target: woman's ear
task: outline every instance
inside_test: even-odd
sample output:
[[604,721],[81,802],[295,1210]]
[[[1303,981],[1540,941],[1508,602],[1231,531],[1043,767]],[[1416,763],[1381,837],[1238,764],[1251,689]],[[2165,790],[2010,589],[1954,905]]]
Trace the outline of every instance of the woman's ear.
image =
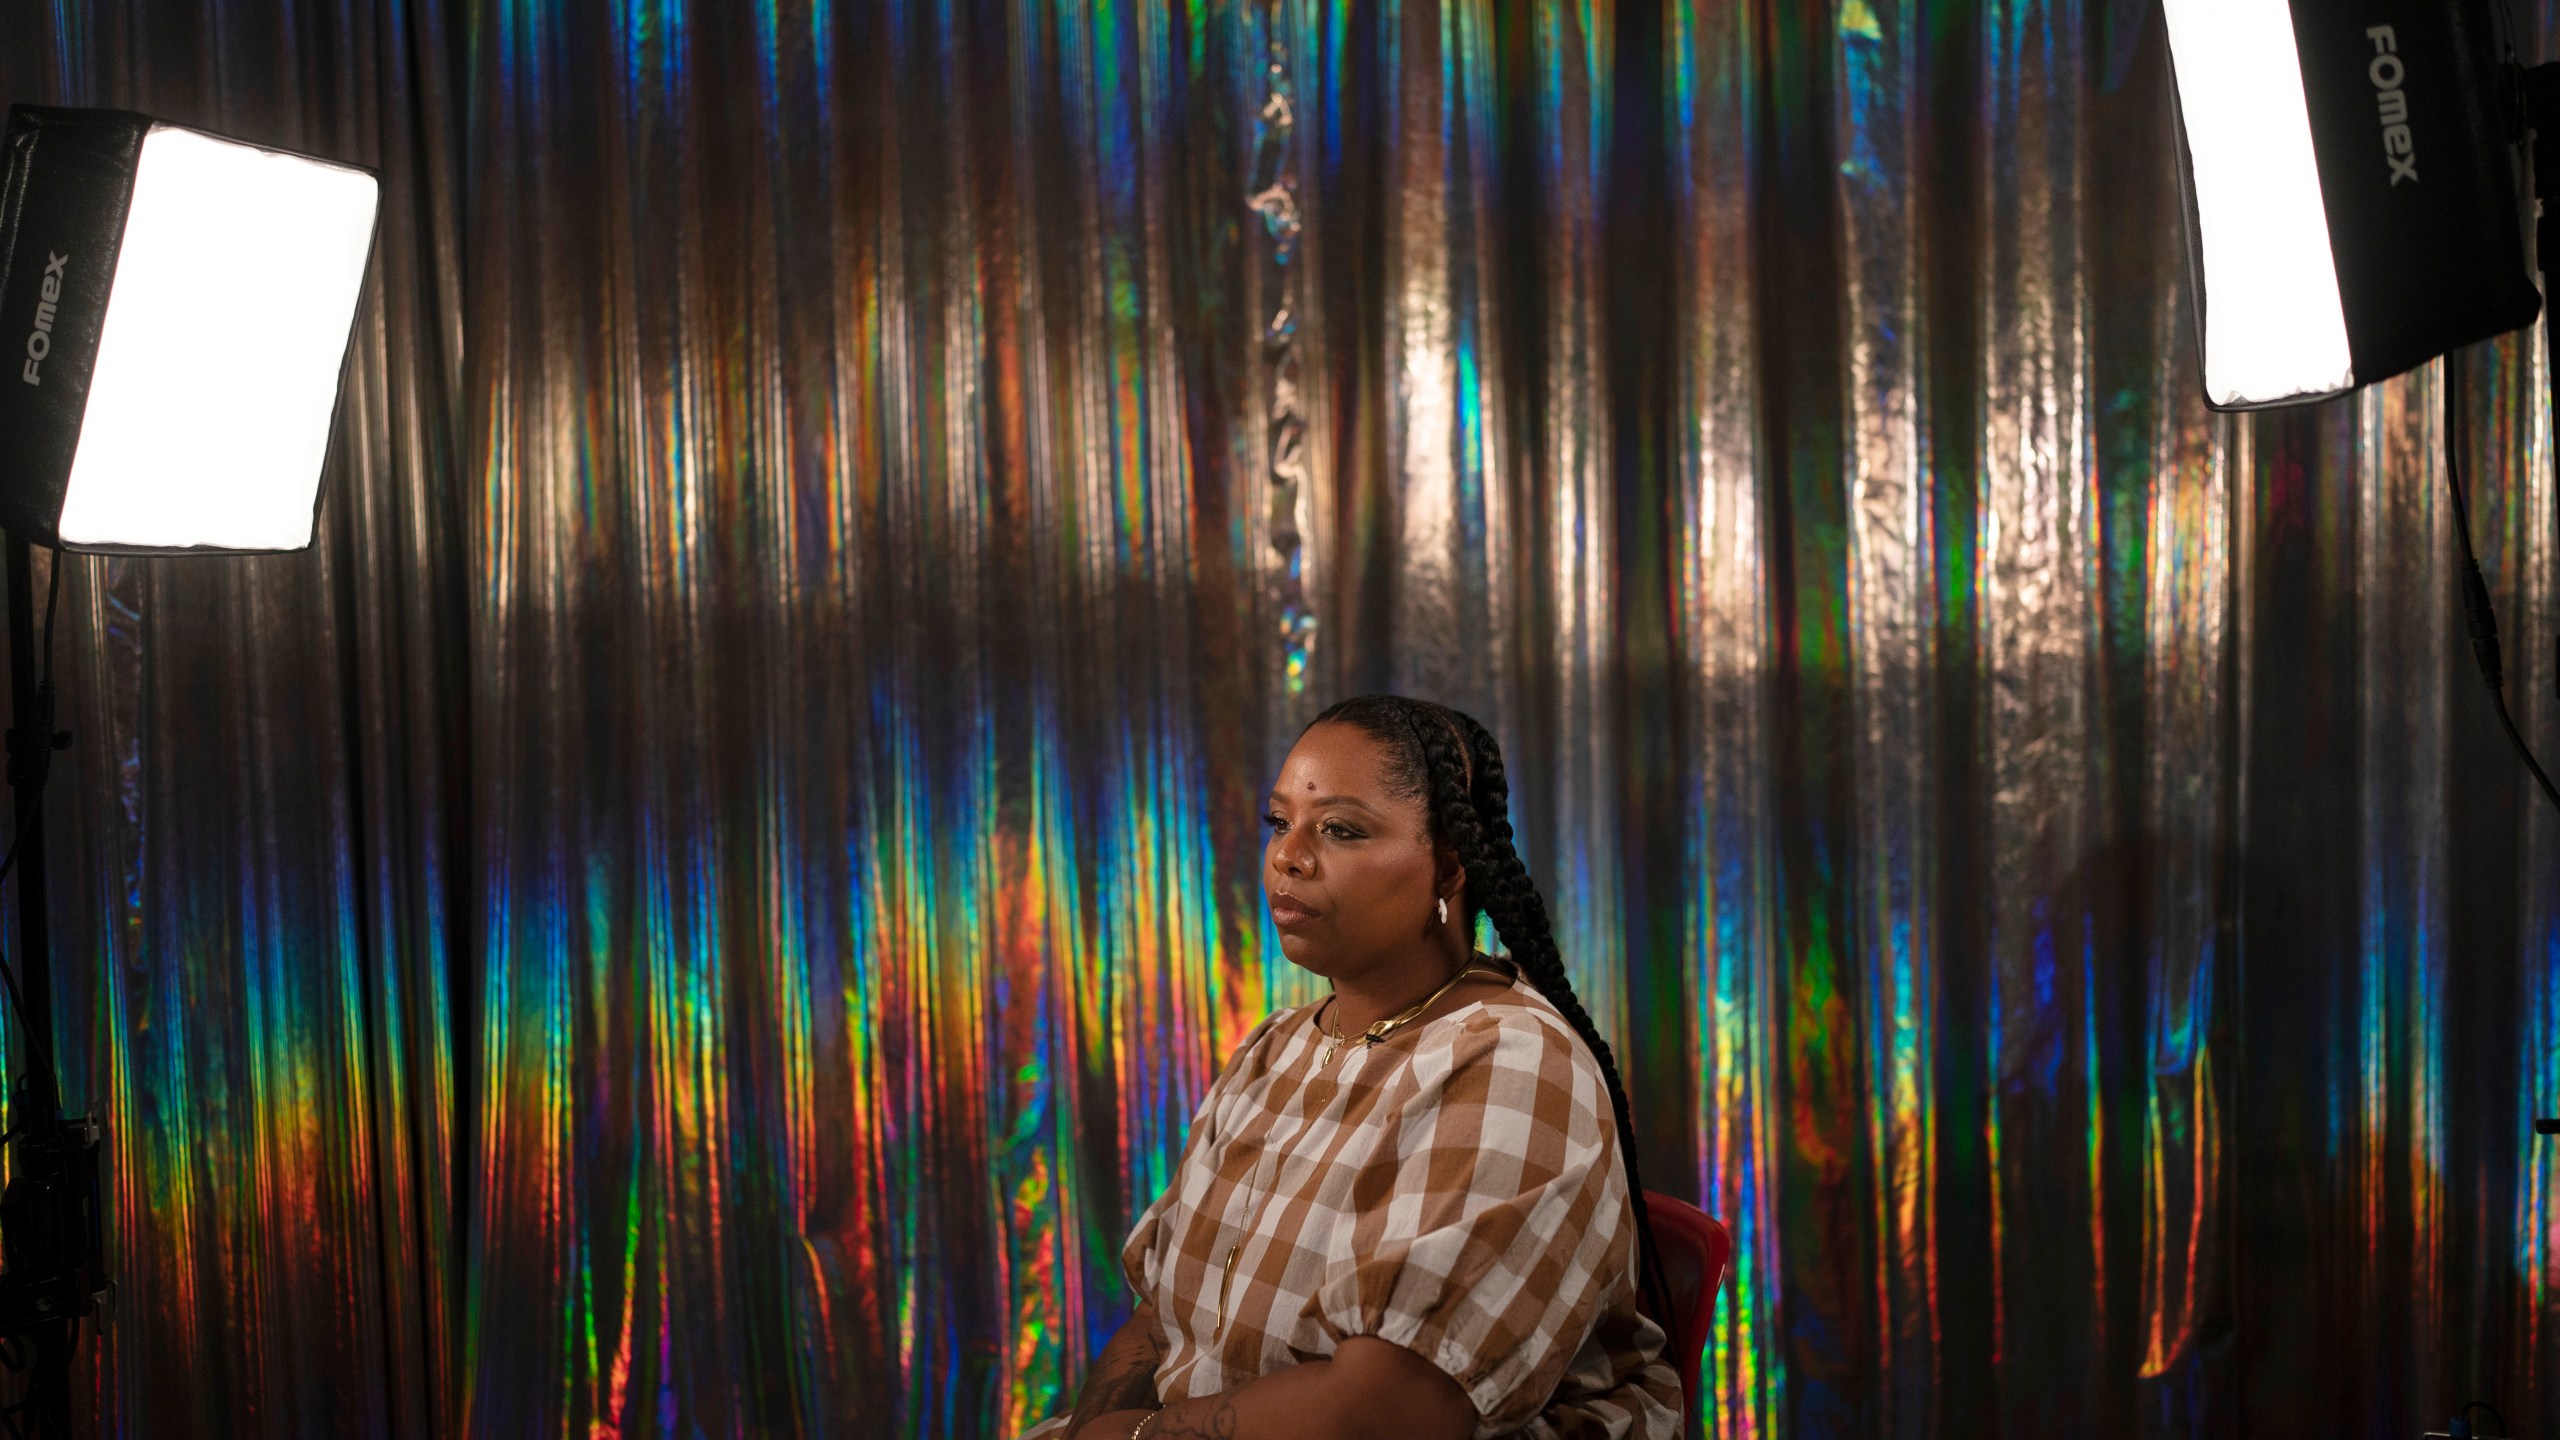
[[1434,842],[1434,891],[1436,895],[1453,897],[1463,892],[1466,878],[1465,868],[1459,861],[1453,845],[1444,840]]

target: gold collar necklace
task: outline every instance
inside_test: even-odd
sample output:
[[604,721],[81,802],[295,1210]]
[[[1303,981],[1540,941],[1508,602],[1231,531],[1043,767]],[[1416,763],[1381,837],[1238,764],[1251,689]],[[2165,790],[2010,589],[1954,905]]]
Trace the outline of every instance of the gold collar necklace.
[[1479,973],[1498,978],[1504,978],[1503,972],[1475,964],[1472,959],[1421,1002],[1396,1015],[1374,1023],[1358,1036],[1347,1036],[1339,1030],[1337,1013],[1328,1007],[1326,1014],[1326,1041],[1319,1052],[1318,1067],[1320,1071],[1330,1067],[1344,1043],[1356,1039],[1363,1045],[1374,1045],[1395,1030],[1412,1021],[1470,975]]

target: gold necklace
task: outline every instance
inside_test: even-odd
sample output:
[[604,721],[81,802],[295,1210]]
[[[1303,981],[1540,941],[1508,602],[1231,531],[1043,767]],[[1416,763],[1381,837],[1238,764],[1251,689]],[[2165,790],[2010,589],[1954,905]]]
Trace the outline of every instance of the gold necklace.
[[1318,1067],[1320,1071],[1330,1067],[1344,1043],[1356,1038],[1364,1045],[1373,1045],[1393,1031],[1414,1019],[1471,974],[1483,973],[1501,979],[1501,972],[1477,966],[1471,960],[1424,1000],[1395,1016],[1375,1022],[1357,1037],[1344,1035],[1338,1028],[1338,1016],[1329,1008],[1326,1017],[1327,1040],[1319,1052]]
[[[1266,1163],[1276,1160],[1277,1153],[1270,1144],[1271,1133],[1278,1123],[1276,1118],[1266,1123],[1262,1139],[1264,1154],[1257,1162],[1250,1180],[1248,1195],[1255,1198],[1254,1214],[1245,1231],[1247,1239],[1257,1231],[1270,1197],[1264,1193],[1263,1175]],[[1221,1267],[1221,1281],[1218,1294],[1217,1323],[1213,1330],[1212,1344],[1221,1342],[1228,1319],[1228,1294],[1243,1240],[1237,1239],[1228,1246]]]

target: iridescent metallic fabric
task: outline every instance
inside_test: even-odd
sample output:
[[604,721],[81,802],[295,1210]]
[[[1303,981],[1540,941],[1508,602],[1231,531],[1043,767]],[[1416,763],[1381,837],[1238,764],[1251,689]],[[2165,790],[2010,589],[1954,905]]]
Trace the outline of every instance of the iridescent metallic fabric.
[[77,747],[53,798],[70,1089],[109,1124],[117,1314],[80,1362],[102,1433],[1004,1437],[1057,1406],[1130,1303],[1114,1261],[1220,1055],[1266,1010],[1307,996],[1262,919],[1257,799],[1300,724],[1341,693],[1397,687],[1474,710],[1509,748],[1523,843],[1635,1092],[1648,1181],[1723,1216],[1739,1242],[1706,1366],[1715,1437],[2412,1435],[2484,1395],[2528,1433],[2560,1410],[2560,1156],[2526,1122],[2560,1110],[2560,819],[2529,803],[2462,643],[2442,445],[2462,445],[2521,723],[2560,755],[2560,541],[2539,335],[2516,336],[2325,408],[2232,421],[2199,403],[2162,35],[2152,6],[2124,3],[877,0],[141,0],[0,10],[7,98],[126,106],[382,166],[391,201],[317,549],[260,561],[78,561],[66,572],[62,676]]

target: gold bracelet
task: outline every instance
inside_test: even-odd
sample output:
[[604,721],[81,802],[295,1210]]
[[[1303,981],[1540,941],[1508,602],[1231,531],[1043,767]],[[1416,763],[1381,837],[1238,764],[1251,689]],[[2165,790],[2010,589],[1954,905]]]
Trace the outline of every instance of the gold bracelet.
[[1140,1437],[1153,1422],[1160,1417],[1161,1410],[1146,1413],[1132,1431],[1128,1440],[1140,1440]]

